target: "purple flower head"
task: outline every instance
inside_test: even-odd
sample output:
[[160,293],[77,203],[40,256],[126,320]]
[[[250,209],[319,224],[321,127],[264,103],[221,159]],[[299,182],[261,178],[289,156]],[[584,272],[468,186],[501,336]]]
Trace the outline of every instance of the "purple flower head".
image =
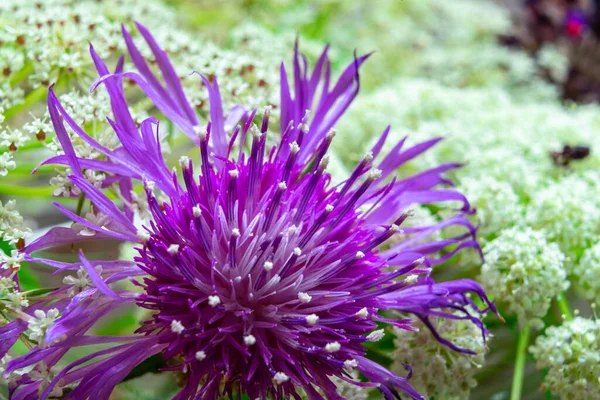
[[[8,362],[7,374],[28,366],[34,370],[11,382],[14,400],[48,398],[53,391],[69,388],[69,399],[107,399],[114,388],[141,362],[157,354],[168,360],[166,370],[179,371],[186,379],[175,399],[210,399],[244,393],[255,399],[300,398],[301,391],[310,399],[339,399],[331,376],[352,382],[351,369],[359,371],[375,386],[390,400],[403,393],[414,399],[422,398],[407,381],[366,358],[365,342],[381,340],[384,324],[412,330],[409,313],[430,327],[440,342],[456,350],[467,352],[439,336],[429,318],[458,318],[472,321],[486,332],[479,318],[468,311],[478,307],[466,294],[477,294],[488,309],[496,310],[479,285],[469,279],[436,284],[429,275],[432,265],[446,261],[464,246],[479,249],[474,239],[475,230],[466,217],[471,208],[462,194],[442,187],[450,183],[442,174],[460,165],[450,163],[398,181],[393,171],[437,143],[439,138],[407,148],[403,139],[384,157],[380,157],[389,127],[344,182],[334,186],[327,171],[329,147],[336,133],[332,128],[359,92],[359,68],[369,55],[356,58],[333,85],[326,47],[311,73],[296,47],[291,85],[285,67],[281,66],[280,132],[273,133],[269,108],[260,116],[236,106],[225,116],[216,80],[200,76],[210,95],[210,122],[203,127],[189,105],[169,59],[142,25],[137,26],[156,58],[164,84],[153,73],[124,28],[128,51],[138,72],[122,72],[122,58],[112,74],[91,48],[91,53],[101,77],[93,87],[104,84],[110,96],[114,119],[108,120],[122,145],[113,151],[96,142],[67,115],[51,88],[48,99],[51,118],[64,153],[43,162],[68,165],[73,172],[70,178],[107,222],[101,226],[55,204],[66,216],[96,234],[84,236],[69,228],[56,228],[24,248],[26,260],[43,262],[56,269],[85,275],[88,285],[69,284],[51,294],[52,300],[39,302],[22,311],[26,314],[0,329],[0,336],[14,340],[29,328],[41,338],[27,355]],[[124,77],[135,81],[162,113],[198,145],[197,160],[181,156],[177,170],[165,165],[158,138],[158,120],[149,118],[137,126],[129,114],[121,82]],[[40,249],[90,239],[135,242],[138,255],[132,260],[102,261],[88,259],[80,252],[80,262],[68,263],[36,258],[31,254]],[[106,337],[87,334],[101,317],[129,303],[152,311],[133,336]],[[412,205],[457,201],[462,206],[453,215],[430,226],[402,227]],[[131,191],[142,185],[151,217],[144,225],[135,224]],[[87,159],[76,156],[64,124],[106,159]],[[106,347],[64,367],[59,361],[72,348],[100,344]],[[449,227],[463,227],[465,234],[441,240],[431,239],[433,233]],[[99,170],[107,175],[100,188],[88,182],[81,170]],[[123,290],[114,284],[127,278],[140,287],[138,291]],[[46,326],[43,320],[57,309],[58,317]],[[121,197],[116,203],[106,195],[109,190]],[[272,135],[276,145],[268,145],[267,136]]]
[[584,32],[587,27],[588,23],[585,13],[577,8],[570,8],[567,12],[564,21],[564,29],[566,34],[572,39],[580,39]]

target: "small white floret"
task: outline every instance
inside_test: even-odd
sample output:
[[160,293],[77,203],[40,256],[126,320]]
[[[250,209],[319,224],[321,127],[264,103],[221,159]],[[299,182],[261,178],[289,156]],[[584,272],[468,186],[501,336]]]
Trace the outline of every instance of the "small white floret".
[[176,244],[171,244],[168,248],[168,252],[172,255],[174,256],[178,254],[180,246]]
[[255,140],[259,140],[262,136],[262,134],[259,129],[254,123],[250,128],[251,134]]
[[207,130],[198,125],[197,125],[193,127],[194,131],[199,139],[201,141],[205,141],[208,135],[208,134]]
[[310,128],[309,128],[308,124],[301,123],[298,127],[304,134],[308,133]]
[[185,156],[181,156],[179,159],[179,163],[182,169],[186,169],[189,168],[190,162],[190,161],[189,157]]
[[173,333],[180,334],[184,331],[185,328],[179,320],[173,320],[171,324],[171,330]]
[[378,169],[373,169],[371,170],[370,170],[368,175],[368,179],[373,180],[379,179],[382,175],[382,171]]
[[330,156],[328,155],[324,155],[319,164],[319,168],[320,170],[324,170],[328,167],[330,160]]
[[289,377],[284,373],[282,372],[278,372],[274,375],[273,380],[277,385],[280,385],[288,381],[289,379]]
[[310,325],[316,325],[319,319],[319,318],[316,314],[313,314],[306,316],[306,322]]
[[373,342],[377,342],[381,340],[385,335],[384,331],[385,330],[382,329],[374,331],[367,336],[367,341]]
[[332,342],[326,344],[325,349],[328,353],[333,353],[339,351],[341,348],[341,346],[339,342]]
[[245,336],[244,337],[244,342],[246,346],[251,346],[255,344],[256,342],[256,338],[252,335],[247,335]]
[[308,294],[304,292],[299,292],[298,295],[299,300],[303,303],[309,303],[311,300],[312,298],[313,297]]
[[400,231],[400,227],[398,225],[394,224],[392,224],[389,229],[390,232],[395,233],[396,233]]
[[147,231],[143,230],[138,230],[137,233],[137,237],[140,241],[140,242],[144,243],[148,242],[150,238],[150,234]]
[[263,264],[263,268],[267,271],[271,271],[273,268],[273,263],[271,261],[267,261]]
[[220,297],[216,295],[212,295],[208,297],[208,302],[211,307],[215,307],[221,303]]
[[296,154],[300,151],[300,147],[295,141],[290,144],[290,150],[292,154]]
[[145,179],[144,184],[146,189],[152,192],[154,189],[156,185],[154,181],[146,180]]
[[199,361],[201,361],[205,359],[206,357],[206,353],[203,351],[199,351],[195,353],[195,358]]
[[199,206],[194,206],[192,209],[194,217],[198,218],[199,217],[201,216],[202,212],[200,206],[198,205]]

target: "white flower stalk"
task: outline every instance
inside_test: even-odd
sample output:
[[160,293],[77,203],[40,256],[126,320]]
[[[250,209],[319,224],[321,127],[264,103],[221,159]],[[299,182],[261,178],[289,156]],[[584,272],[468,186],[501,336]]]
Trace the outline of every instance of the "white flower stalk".
[[538,337],[535,344],[528,349],[535,359],[538,369],[548,369],[542,386],[544,390],[548,389],[555,395],[562,399],[583,400],[590,400],[596,398],[600,390],[600,321],[577,317],[572,320],[564,322],[562,326],[548,328],[543,336]]
[[502,231],[499,236],[484,247],[485,262],[481,270],[481,282],[485,289],[500,302],[507,304],[509,312],[516,314],[522,327],[529,323],[538,328],[543,326],[541,319],[546,315],[553,299],[569,287],[569,283],[564,267],[565,257],[556,244],[548,242],[544,233],[526,227],[524,228],[512,228]]
[[462,348],[474,351],[476,355],[453,352],[439,343],[424,324],[416,323],[420,331],[414,332],[396,328],[394,332],[396,336],[394,343],[396,348],[392,356],[394,363],[391,369],[400,374],[406,374],[406,368],[401,364],[407,364],[412,367],[413,375],[410,382],[425,398],[455,400],[460,400],[468,398],[470,392],[477,384],[474,376],[483,365],[486,349],[480,330],[475,326],[460,320],[444,320],[433,321],[438,331],[456,345]]

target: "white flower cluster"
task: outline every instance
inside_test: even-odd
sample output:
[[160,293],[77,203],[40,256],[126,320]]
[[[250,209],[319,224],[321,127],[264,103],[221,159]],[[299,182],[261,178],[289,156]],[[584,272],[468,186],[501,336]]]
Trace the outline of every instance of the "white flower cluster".
[[[370,391],[369,388],[362,387],[351,384],[343,380],[336,377],[332,377],[332,380],[337,387],[337,391],[338,395],[345,399],[362,400],[368,400]],[[353,380],[358,380],[358,373],[352,373]]]
[[[0,278],[0,307],[5,308],[9,310],[16,311],[20,311],[29,305],[29,301],[25,298],[24,294],[19,291],[16,286],[14,280],[4,277]],[[3,321],[3,316],[0,319],[0,326],[4,325],[8,321]]]
[[[92,282],[87,272],[82,265],[76,272],[76,276],[68,275],[63,278],[63,284],[66,285],[71,286],[68,292],[69,296],[74,296],[90,286],[92,286]],[[102,266],[96,266],[96,270],[100,275],[102,271]]]
[[[336,385],[337,389],[337,393],[341,399],[364,400],[368,399],[370,393],[376,393],[368,387],[363,387],[351,384],[339,378],[333,376],[328,378]],[[358,373],[354,371],[349,372],[352,379],[358,382],[359,378]],[[309,399],[309,397],[304,390],[300,389],[299,391],[302,399]]]
[[16,250],[12,250],[10,256],[0,252],[0,264],[2,265],[2,269],[4,269],[15,272],[19,270],[22,263],[24,259],[24,254]]
[[597,399],[600,388],[600,321],[577,317],[571,321],[567,321],[561,326],[548,328],[543,336],[538,337],[534,345],[529,348],[536,361],[538,369],[548,369],[543,384],[543,389],[550,389],[556,395],[562,399],[581,400],[592,400]]
[[49,310],[45,312],[41,309],[35,310],[34,315],[29,321],[28,326],[29,339],[38,342],[39,347],[43,348],[45,344],[45,338],[47,330],[52,326],[55,320],[59,317],[60,313],[58,309],[54,308]]
[[0,200],[0,239],[5,241],[12,245],[15,245],[19,247],[23,244],[25,239],[31,235],[31,229],[24,225],[23,217],[20,214],[16,209],[16,200],[9,200],[4,204]]
[[[445,137],[443,141],[398,172],[399,178],[448,162],[464,162],[465,166],[448,174],[477,210],[479,238],[485,248],[486,262],[481,271],[480,281],[499,303],[502,314],[516,314],[521,326],[528,322],[538,329],[553,300],[571,285],[578,287],[589,300],[598,301],[600,288],[597,277],[600,272],[600,150],[600,109],[598,105],[575,106],[562,104],[556,90],[538,76],[540,68],[545,69],[557,82],[564,78],[567,65],[565,57],[554,47],[547,47],[534,59],[521,52],[504,48],[497,44],[497,34],[508,28],[506,13],[501,10],[481,12],[485,7],[495,8],[490,2],[468,0],[457,2],[408,1],[398,2],[394,11],[376,12],[365,17],[364,28],[399,26],[400,38],[389,35],[362,35],[360,40],[380,42],[365,48],[379,50],[365,67],[399,71],[401,76],[369,92],[363,91],[381,82],[368,80],[368,70],[360,76],[367,79],[361,95],[338,126],[338,139],[332,145],[347,166],[353,166],[372,145],[389,122],[392,126],[389,143],[408,135],[407,146],[435,137]],[[554,162],[553,158],[565,145],[590,147],[591,152],[585,159],[572,161],[565,166]],[[475,14],[494,16],[499,22],[490,24],[489,29],[478,27],[483,19],[445,9],[456,5],[479,9]],[[595,398],[598,388],[573,396],[575,386],[566,394],[552,386],[553,393],[565,398]],[[457,261],[466,266],[478,266],[478,258],[461,255]],[[410,361],[402,358],[399,350],[397,362]],[[412,362],[416,374],[420,363]],[[397,18],[402,12],[409,21]],[[369,25],[369,21],[379,21],[379,25]]]
[[517,314],[521,327],[528,323],[538,328],[544,326],[541,320],[547,313],[552,299],[560,294],[570,286],[564,266],[565,258],[556,243],[549,243],[546,238],[544,232],[534,230],[528,227],[516,227],[503,230],[498,236],[484,247],[485,264],[481,267],[481,282],[485,289],[500,302],[508,305],[508,311]]
[[597,241],[600,234],[600,174],[596,170],[580,175],[570,175],[557,182],[553,182],[535,194],[531,200],[531,207],[528,207],[526,218],[529,224],[537,228],[542,228],[549,232],[550,238],[558,243],[564,253],[569,256],[568,265],[576,264],[578,255],[585,249],[592,247]]
[[512,226],[518,224],[523,215],[523,209],[524,205],[520,203],[519,197],[515,192],[512,186],[507,182],[491,179],[481,179],[473,177],[466,177],[460,181],[460,188],[467,197],[472,205],[477,211],[477,217],[481,224],[479,231],[480,237],[492,237],[495,233],[500,232],[504,229]]
[[[101,144],[111,149],[119,145],[117,137],[104,121],[111,113],[106,92],[102,87],[90,96],[88,90],[97,75],[89,55],[89,42],[93,43],[96,52],[112,66],[116,61],[118,55],[126,51],[121,31],[121,23],[125,24],[132,34],[143,55],[151,64],[155,64],[154,57],[133,26],[134,18],[146,25],[169,56],[182,81],[184,89],[201,119],[208,115],[208,95],[199,77],[189,73],[198,71],[210,77],[218,77],[226,111],[235,104],[243,104],[248,107],[275,104],[278,94],[278,65],[282,57],[273,52],[255,52],[234,41],[232,49],[221,48],[191,31],[171,28],[178,25],[178,14],[161,0],[142,1],[108,0],[100,2],[93,0],[55,0],[39,2],[33,1],[6,0],[0,4],[0,73],[6,78],[0,87],[0,176],[5,176],[21,164],[25,164],[19,173],[29,173],[38,158],[14,153],[22,147],[39,148],[35,140],[39,140],[56,154],[61,154],[60,146],[55,137],[45,107],[36,106],[45,99],[48,84],[55,83],[61,102],[73,119]],[[65,177],[67,172],[63,170],[49,182],[57,187],[54,194],[61,196],[76,196]],[[71,132],[76,153],[86,158],[96,158],[101,156]],[[139,122],[152,110],[150,102],[130,102],[132,117]],[[161,134],[163,151],[168,152],[167,136],[176,141],[179,133],[167,125],[168,132],[163,128]],[[126,91],[134,91],[130,82],[125,82]],[[125,69],[134,68],[127,59]],[[93,181],[98,177],[88,176]]]
[[476,352],[476,355],[457,353],[439,343],[424,324],[418,321],[415,325],[420,331],[413,332],[396,328],[395,350],[393,354],[394,363],[391,368],[396,374],[406,375],[406,370],[402,363],[412,366],[413,375],[409,383],[425,397],[434,400],[460,400],[468,398],[471,389],[475,387],[477,383],[473,377],[483,365],[486,348],[481,331],[473,324],[463,320],[439,319],[432,321],[441,335],[460,347]]
[[[510,14],[490,1],[459,0],[450,2],[431,0],[407,0],[401,1],[385,0],[377,3],[377,9],[369,13],[362,2],[347,2],[341,7],[344,11],[336,14],[335,23],[328,24],[327,37],[331,37],[334,44],[351,50],[357,47],[363,51],[376,50],[375,62],[366,66],[365,85],[369,87],[382,83],[381,79],[389,75],[389,71],[396,71],[404,75],[423,76],[436,79],[446,84],[459,87],[470,86],[506,86],[529,92],[533,91],[545,93],[553,91],[539,79],[531,80],[536,68],[536,62],[523,53],[511,50],[496,44],[496,35],[507,31],[511,25]],[[361,24],[347,23],[360,16]],[[347,29],[338,29],[342,25]]]
[[581,290],[582,294],[588,299],[596,303],[600,303],[600,279],[597,278],[600,277],[600,242],[597,242],[595,245],[585,250],[578,264],[574,265],[571,271],[576,280],[578,286]]
[[[391,122],[391,142],[408,135],[409,144],[441,136],[446,138],[398,173],[400,177],[447,162],[462,161],[465,165],[449,175],[478,211],[480,241],[484,243],[502,235],[505,229],[528,226],[545,231],[547,244],[556,244],[565,258],[564,267],[574,283],[587,284],[581,276],[587,269],[581,256],[599,241],[600,229],[600,141],[596,133],[600,125],[599,106],[593,105],[565,108],[555,97],[543,102],[531,99],[515,99],[511,91],[498,87],[476,88],[460,88],[449,87],[431,80],[404,78],[357,99],[357,103],[338,127],[338,140],[333,143],[338,153],[348,165],[353,165],[374,142],[374,137],[385,128],[384,123]],[[589,146],[592,153],[583,160],[576,160],[566,167],[555,165],[551,153],[561,151],[566,144]],[[567,278],[562,274],[533,275],[535,271],[542,273],[544,269],[530,269],[527,278],[533,281],[556,279],[545,284],[556,288],[563,287]],[[459,261],[474,265],[478,259],[461,257]],[[520,310],[521,315],[529,315],[530,311]]]
[[548,71],[550,77],[556,82],[561,83],[566,80],[569,68],[569,60],[565,51],[561,51],[558,47],[550,44],[546,44],[538,51],[537,55],[538,65],[542,68]]

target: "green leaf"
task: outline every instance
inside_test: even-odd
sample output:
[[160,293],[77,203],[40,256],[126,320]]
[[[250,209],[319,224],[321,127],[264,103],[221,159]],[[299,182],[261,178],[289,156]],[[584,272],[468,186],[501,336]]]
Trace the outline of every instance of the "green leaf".
[[37,288],[39,289],[34,289],[23,292],[21,293],[28,297],[32,297],[41,296],[45,294],[49,293],[58,289],[59,288]]

